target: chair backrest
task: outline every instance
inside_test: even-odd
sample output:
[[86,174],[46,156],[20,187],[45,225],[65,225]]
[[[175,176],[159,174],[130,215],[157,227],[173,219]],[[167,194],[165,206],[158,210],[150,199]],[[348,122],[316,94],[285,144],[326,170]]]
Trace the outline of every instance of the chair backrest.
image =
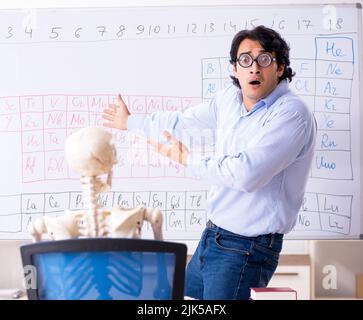
[[87,238],[56,241],[46,241],[25,245],[20,247],[27,289],[28,298],[32,300],[45,299],[53,299],[74,300],[85,299],[92,300],[96,299],[145,300],[154,300],[183,299],[184,283],[187,248],[185,244],[170,242],[139,239],[101,238]]

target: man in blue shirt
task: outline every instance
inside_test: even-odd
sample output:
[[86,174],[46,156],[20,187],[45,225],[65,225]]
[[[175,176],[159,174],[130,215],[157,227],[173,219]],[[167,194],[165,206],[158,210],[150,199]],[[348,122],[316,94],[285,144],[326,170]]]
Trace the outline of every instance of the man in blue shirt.
[[[208,199],[208,222],[197,248],[187,268],[185,295],[200,299],[249,299],[250,287],[266,287],[277,266],[283,240],[283,235],[291,231],[295,224],[302,201],[312,159],[316,134],[316,123],[312,114],[304,103],[288,89],[288,83],[294,75],[290,65],[288,45],[275,30],[260,26],[250,30],[243,30],[236,34],[232,42],[230,53],[230,61],[233,66],[233,85],[217,93],[211,101],[204,102],[182,113],[176,112],[155,113],[150,116],[130,115],[125,104],[119,95],[119,106],[112,105],[104,111],[105,126],[121,129],[141,129],[148,137],[157,138],[162,131],[169,144],[151,142],[161,154],[181,163],[192,173],[207,179],[212,183]],[[195,154],[182,142],[187,130],[210,129],[215,137],[215,155],[208,157]]]

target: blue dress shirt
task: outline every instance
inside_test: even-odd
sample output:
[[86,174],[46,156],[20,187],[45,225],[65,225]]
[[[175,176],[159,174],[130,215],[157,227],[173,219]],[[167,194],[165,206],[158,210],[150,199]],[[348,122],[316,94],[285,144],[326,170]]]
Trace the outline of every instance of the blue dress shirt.
[[149,116],[133,115],[129,117],[127,126],[129,130],[140,129],[149,137],[160,140],[160,133],[167,129],[190,148],[191,146],[191,137],[198,135],[208,137],[213,136],[215,144],[215,153],[208,157],[192,152],[188,159],[188,171],[209,181],[211,186],[208,198],[208,218],[216,225],[237,234],[247,236],[255,236],[272,233],[288,233],[293,229],[301,206],[313,156],[316,134],[316,122],[312,113],[299,97],[289,91],[287,80],[282,80],[268,96],[256,103],[249,113],[244,106],[241,90],[233,85],[217,93],[213,99],[181,112],[156,112]]

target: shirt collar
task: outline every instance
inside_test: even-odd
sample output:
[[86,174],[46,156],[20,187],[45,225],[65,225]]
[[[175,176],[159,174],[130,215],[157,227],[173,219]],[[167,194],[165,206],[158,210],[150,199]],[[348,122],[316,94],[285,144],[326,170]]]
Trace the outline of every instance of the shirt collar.
[[276,87],[268,96],[263,99],[260,100],[263,101],[264,101],[268,109],[278,98],[285,94],[288,90],[288,84],[287,79],[285,79],[281,81],[280,82]]
[[240,101],[242,107],[241,116],[247,116],[252,114],[261,108],[265,106],[268,108],[280,97],[285,94],[288,90],[288,84],[287,79],[283,79],[270,94],[256,103],[250,112],[247,112],[247,111],[243,103],[243,101],[241,91],[239,91],[240,94],[238,95],[239,103]]

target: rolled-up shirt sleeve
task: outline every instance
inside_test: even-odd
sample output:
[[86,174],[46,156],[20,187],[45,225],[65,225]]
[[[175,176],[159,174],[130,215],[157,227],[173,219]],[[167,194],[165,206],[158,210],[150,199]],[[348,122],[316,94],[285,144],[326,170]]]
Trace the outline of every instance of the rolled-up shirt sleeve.
[[217,157],[210,157],[202,158],[196,154],[191,154],[188,159],[188,169],[189,173],[202,177],[214,184],[221,184],[227,187],[246,192],[252,192],[264,186],[276,175],[294,162],[306,143],[307,139],[307,122],[298,111],[288,111],[278,114],[257,131],[255,136],[248,142],[247,147],[232,154],[227,154]]

